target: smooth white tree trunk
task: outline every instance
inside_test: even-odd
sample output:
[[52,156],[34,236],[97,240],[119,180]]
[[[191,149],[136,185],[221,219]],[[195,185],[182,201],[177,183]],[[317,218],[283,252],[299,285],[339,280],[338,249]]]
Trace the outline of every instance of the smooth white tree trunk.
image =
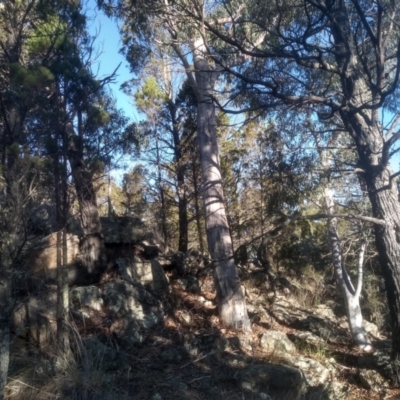
[[[358,270],[357,288],[355,289],[348,274],[343,262],[341,242],[338,234],[337,225],[337,219],[334,217],[328,219],[328,235],[330,247],[332,255],[332,261],[336,277],[344,298],[351,335],[356,345],[361,349],[365,351],[372,351],[372,346],[364,326],[360,303],[360,297],[362,286],[362,278],[363,264],[365,248],[365,244],[362,245],[360,250]],[[334,204],[333,191],[329,188],[325,188],[324,193],[327,213],[331,215],[334,214]]]

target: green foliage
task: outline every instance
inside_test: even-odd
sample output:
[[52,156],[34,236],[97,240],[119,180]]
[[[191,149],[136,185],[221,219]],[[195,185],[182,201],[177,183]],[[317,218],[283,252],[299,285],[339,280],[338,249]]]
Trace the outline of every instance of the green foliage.
[[26,44],[29,55],[33,58],[46,55],[49,51],[49,49],[58,50],[67,39],[68,35],[67,28],[68,28],[66,23],[61,21],[58,16],[47,16],[46,20],[40,20],[35,24],[35,28],[27,39]]
[[[329,252],[326,233],[326,227],[324,222],[300,221],[295,226],[291,227],[278,243],[277,257],[281,266],[294,271],[299,275],[303,274],[310,268],[314,269],[318,272],[330,270],[331,260],[327,256]],[[309,227],[305,230],[305,225]]]
[[13,142],[8,148],[8,150],[9,156],[15,159],[19,157],[21,148],[19,144],[15,142]]
[[124,198],[121,203],[125,209],[124,212],[125,215],[133,216],[141,218],[145,215],[147,206],[146,195],[145,181],[147,172],[145,167],[141,164],[137,164],[129,173],[124,174],[122,185],[122,189]]
[[54,80],[54,76],[49,69],[43,66],[33,66],[25,67],[19,63],[11,63],[9,67],[13,85],[21,88],[27,90],[34,88],[40,88],[48,84]]
[[147,113],[160,111],[161,107],[168,101],[168,97],[157,82],[156,77],[151,76],[146,78],[143,84],[139,90],[135,94],[135,103],[138,109],[144,113],[147,114]]

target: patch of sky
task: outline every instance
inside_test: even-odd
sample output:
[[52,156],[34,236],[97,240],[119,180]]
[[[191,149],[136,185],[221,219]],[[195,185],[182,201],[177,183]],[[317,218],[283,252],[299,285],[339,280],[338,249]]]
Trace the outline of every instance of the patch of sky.
[[117,20],[108,18],[96,5],[96,0],[89,0],[85,11],[88,18],[88,29],[90,34],[94,37],[96,37],[95,44],[98,56],[92,66],[92,70],[100,79],[110,75],[118,68],[115,78],[112,83],[109,84],[109,88],[116,101],[118,108],[122,109],[126,116],[134,121],[139,121],[141,118],[138,113],[131,97],[126,94],[122,91],[121,86],[124,82],[129,81],[133,76],[129,68],[128,63],[125,58],[120,52],[121,44],[121,40]]
[[[96,50],[94,53],[98,55],[92,65],[92,72],[100,79],[110,76],[116,71],[115,77],[108,87],[111,94],[114,98],[117,106],[132,122],[138,122],[143,118],[138,112],[131,96],[125,94],[120,86],[131,79],[133,75],[130,71],[128,63],[124,56],[120,53],[121,41],[118,24],[117,20],[108,18],[103,12],[97,8],[96,0],[89,0],[85,8],[85,12],[88,19],[88,28],[90,35],[96,38],[94,45]],[[118,156],[119,162],[124,168],[114,169],[111,173],[113,180],[120,184],[122,182],[123,174],[134,166],[135,162],[130,155]]]

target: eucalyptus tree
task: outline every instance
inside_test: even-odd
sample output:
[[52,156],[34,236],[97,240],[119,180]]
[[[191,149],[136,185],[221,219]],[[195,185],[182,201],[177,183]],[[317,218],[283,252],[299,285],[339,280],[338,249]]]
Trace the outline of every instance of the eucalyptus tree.
[[[363,284],[363,273],[367,242],[367,234],[363,232],[362,221],[352,221],[352,225],[361,224],[360,228],[356,230],[358,246],[357,283],[355,287],[345,265],[346,263],[343,247],[338,228],[338,218],[335,216],[336,212],[335,197],[339,197],[344,191],[348,193],[347,197],[348,211],[352,209],[353,197],[363,197],[355,175],[343,176],[340,170],[343,166],[354,158],[354,149],[350,146],[346,146],[342,139],[343,132],[333,135],[318,133],[311,128],[318,159],[316,164],[320,166],[314,172],[321,183],[322,201],[321,208],[327,212],[327,233],[333,267],[337,282],[343,296],[349,327],[354,343],[361,349],[365,351],[372,351],[372,346],[364,325],[360,301]],[[348,190],[353,185],[354,189]]]
[[[222,27],[204,19],[204,24],[219,42],[223,42],[219,53],[214,53],[214,59],[227,71],[237,78],[236,95],[240,95],[248,107],[272,108],[278,104],[311,106],[316,118],[323,120],[338,116],[355,146],[357,154],[357,163],[349,167],[364,184],[370,200],[375,221],[375,238],[384,275],[392,324],[393,358],[396,362],[394,376],[399,370],[400,348],[400,245],[397,239],[400,225],[400,208],[394,174],[389,164],[390,157],[398,151],[396,144],[400,136],[398,129],[398,103],[400,67],[400,3],[391,1],[327,0],[317,2],[310,0],[273,2],[235,1],[219,3],[231,17]],[[246,63],[237,68],[232,68],[224,62],[223,56],[228,53],[235,53],[247,59]],[[255,43],[250,32],[263,32],[264,38],[263,42]],[[187,8],[186,13],[198,21],[203,20],[200,15]]]
[[[216,133],[216,123],[214,95],[216,82],[219,75],[214,63],[209,63],[206,50],[207,46],[203,24],[180,18],[179,7],[181,2],[155,1],[144,3],[140,1],[108,1],[98,0],[99,5],[111,14],[113,13],[123,19],[122,29],[124,48],[133,69],[137,69],[149,53],[152,42],[159,41],[161,45],[168,46],[173,50],[185,69],[188,81],[197,98],[197,126],[203,183],[203,190],[208,248],[214,264],[214,272],[219,310],[221,321],[228,326],[250,329],[250,324],[247,314],[245,302],[233,257],[233,249],[225,207]],[[209,17],[203,3],[183,1],[185,5],[203,9],[203,19]]]

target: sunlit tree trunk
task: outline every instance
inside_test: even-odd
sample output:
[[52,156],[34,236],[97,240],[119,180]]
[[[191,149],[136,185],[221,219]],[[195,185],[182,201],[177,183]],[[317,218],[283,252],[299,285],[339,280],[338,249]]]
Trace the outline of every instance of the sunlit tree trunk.
[[400,212],[399,193],[396,185],[391,178],[392,172],[389,165],[389,155],[392,142],[384,137],[380,123],[381,117],[379,107],[366,107],[369,103],[378,102],[382,91],[373,89],[360,70],[360,66],[357,62],[357,44],[355,43],[349,15],[345,3],[332,11],[331,19],[332,35],[336,48],[335,55],[338,66],[343,71],[340,76],[344,99],[347,105],[339,110],[340,117],[354,141],[358,155],[358,169],[360,178],[365,184],[372,207],[373,217],[385,221],[384,225],[375,224],[375,240],[384,277],[392,326],[392,357],[394,361],[393,381],[400,384],[400,240],[399,236],[400,228]]
[[[328,236],[332,258],[333,265],[338,284],[343,294],[351,335],[356,345],[363,350],[367,351],[371,351],[372,347],[365,329],[360,304],[360,296],[362,287],[363,263],[365,248],[365,244],[362,244],[360,251],[360,256],[358,270],[358,275],[357,288],[355,289],[348,274],[343,261],[341,241],[338,234],[337,223],[337,218],[333,217],[328,219]],[[333,193],[329,187],[324,190],[325,202],[328,214],[331,215],[335,213]]]
[[203,195],[205,211],[206,228],[208,247],[214,266],[214,272],[219,312],[221,320],[227,327],[240,328],[251,330],[244,297],[234,260],[233,248],[225,206],[216,132],[216,124],[215,105],[213,99],[215,81],[218,74],[210,68],[205,57],[205,47],[203,41],[199,40],[194,43],[194,58],[195,74],[197,87],[193,88],[197,96],[198,108],[198,135],[203,185]]

